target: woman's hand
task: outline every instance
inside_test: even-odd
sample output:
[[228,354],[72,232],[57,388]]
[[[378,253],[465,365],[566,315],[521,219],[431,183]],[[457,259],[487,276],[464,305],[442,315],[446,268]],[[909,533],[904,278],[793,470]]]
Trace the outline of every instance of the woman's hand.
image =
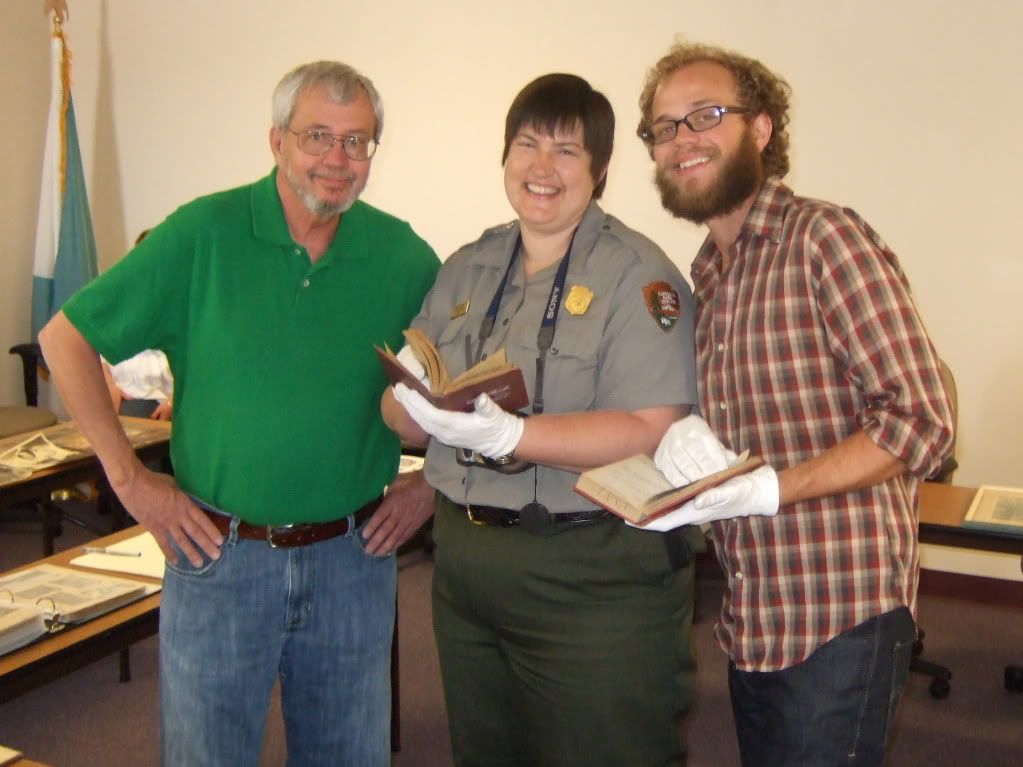
[[496,458],[511,454],[521,439],[524,427],[523,419],[503,410],[486,394],[479,395],[474,404],[475,410],[470,413],[453,412],[436,408],[417,392],[399,383],[393,387],[394,397],[424,431],[446,445],[475,451],[489,458]]

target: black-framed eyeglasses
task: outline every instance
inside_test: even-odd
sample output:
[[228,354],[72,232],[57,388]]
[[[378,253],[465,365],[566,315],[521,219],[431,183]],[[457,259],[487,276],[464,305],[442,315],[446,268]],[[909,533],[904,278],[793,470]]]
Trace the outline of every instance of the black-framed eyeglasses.
[[334,134],[318,129],[311,129],[303,131],[297,131],[287,128],[288,132],[296,135],[299,148],[304,152],[313,156],[322,156],[330,152],[335,143],[339,143],[345,153],[351,160],[364,161],[372,157],[377,149],[378,143],[375,139],[367,137],[354,135]]
[[692,132],[701,132],[709,130],[719,125],[726,114],[742,114],[751,113],[751,109],[745,107],[712,105],[697,109],[676,120],[667,119],[655,122],[647,129],[642,132],[641,137],[646,141],[655,145],[663,144],[676,138],[680,125],[686,125]]

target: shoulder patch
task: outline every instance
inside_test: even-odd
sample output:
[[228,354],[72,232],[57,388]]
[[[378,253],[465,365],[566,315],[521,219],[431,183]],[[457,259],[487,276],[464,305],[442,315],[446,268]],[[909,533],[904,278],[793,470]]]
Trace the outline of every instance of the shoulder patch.
[[680,298],[677,290],[665,281],[657,281],[647,284],[643,289],[644,299],[649,312],[659,327],[666,332],[672,329],[680,317]]

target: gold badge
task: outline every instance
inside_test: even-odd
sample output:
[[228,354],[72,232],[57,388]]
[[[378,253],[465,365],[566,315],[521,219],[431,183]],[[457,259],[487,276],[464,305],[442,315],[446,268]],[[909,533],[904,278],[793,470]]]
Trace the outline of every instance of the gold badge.
[[450,319],[455,319],[467,314],[470,306],[470,301],[466,301],[453,307],[450,314]]
[[583,286],[575,285],[570,288],[564,303],[566,309],[570,314],[578,316],[584,314],[588,309],[594,295],[592,291]]

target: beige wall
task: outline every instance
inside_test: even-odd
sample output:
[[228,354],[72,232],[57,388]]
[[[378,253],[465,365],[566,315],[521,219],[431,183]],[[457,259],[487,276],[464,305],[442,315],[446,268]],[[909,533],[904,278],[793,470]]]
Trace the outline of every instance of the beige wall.
[[[596,3],[590,0],[496,2],[383,0],[356,5],[320,0],[284,4],[255,0],[70,0],[76,107],[103,267],[115,261],[138,232],[196,195],[248,181],[270,169],[267,141],[269,92],[282,73],[296,63],[320,57],[345,59],[373,77],[386,100],[387,125],[366,199],[408,219],[443,255],[511,214],[503,195],[499,164],[503,117],[512,97],[532,76],[556,70],[581,73],[610,97],[620,123],[604,207],[656,239],[686,272],[702,233],[665,215],[651,186],[649,161],[634,134],[636,99],[644,71],[678,33],[743,49],[787,75],[794,88],[793,171],[787,179],[800,193],[828,198],[858,209],[893,246],[908,273],[932,336],[958,377],[961,407],[959,484],[1023,485],[1023,423],[1019,399],[1023,360],[1018,303],[1023,267],[1018,251],[1021,157],[1018,135],[1023,55],[1013,36],[1023,25],[1023,4],[986,0],[967,5],[937,0],[837,1],[641,0],[630,3]],[[38,0],[3,0],[0,44],[6,53],[0,85],[7,116],[1,154],[7,177],[0,216],[2,343],[19,341],[28,330],[28,290],[47,82],[46,25]],[[0,399],[18,396],[17,367],[0,354]]]

